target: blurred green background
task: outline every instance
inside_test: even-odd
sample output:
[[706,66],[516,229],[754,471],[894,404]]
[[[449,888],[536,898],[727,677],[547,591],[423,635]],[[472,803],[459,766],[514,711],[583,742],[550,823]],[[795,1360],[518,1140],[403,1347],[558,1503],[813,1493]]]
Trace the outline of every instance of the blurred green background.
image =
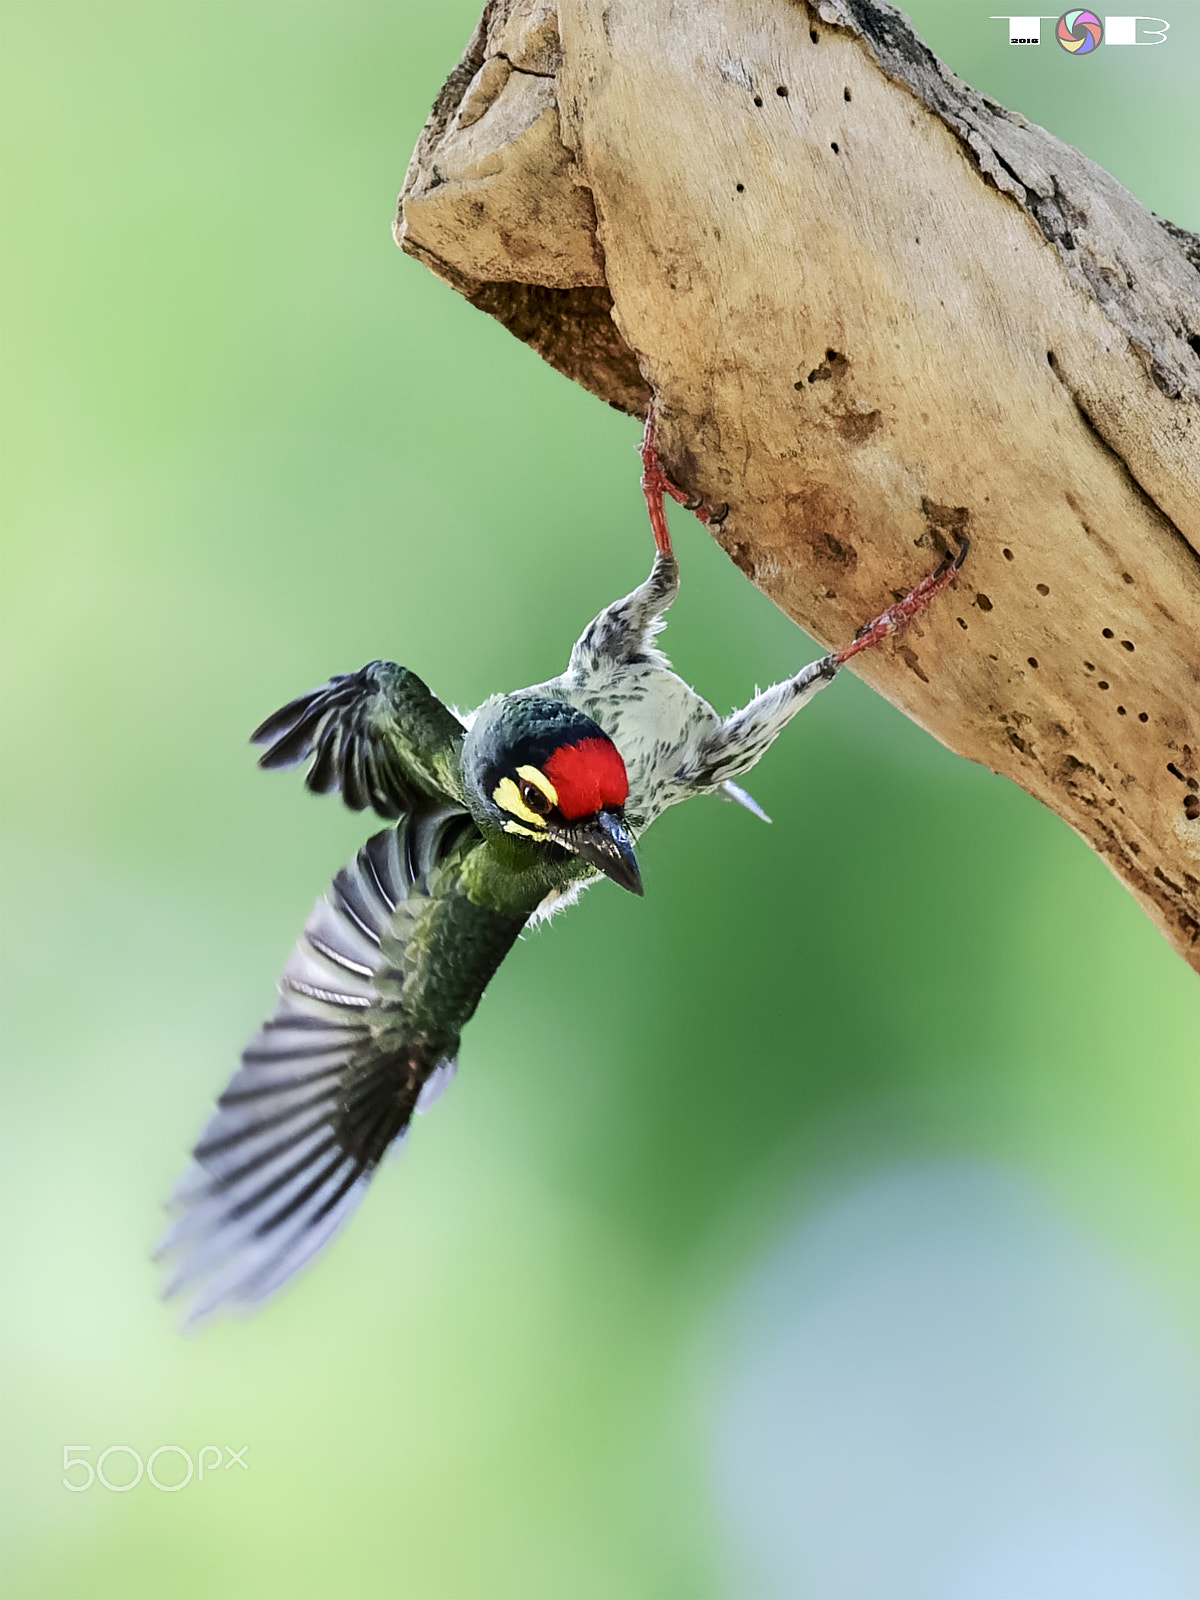
[[[4,1593],[13,1600],[571,1600],[782,1595],[802,1600],[1099,1595],[1070,1562],[1128,1525],[1117,1596],[1195,1595],[1200,1484],[1200,986],[1095,857],[1023,793],[939,747],[854,680],[821,697],[753,777],[774,828],[716,802],[673,811],[643,845],[644,903],[606,886],[515,950],[468,1033],[460,1077],[325,1262],[255,1320],[180,1338],[147,1264],[164,1194],[251,1032],[312,901],[366,834],[362,821],[254,769],[246,733],[293,693],[376,656],[400,658],[461,706],[558,671],[581,624],[644,573],[650,544],[637,487],[636,426],[576,389],[391,245],[393,200],[427,109],[473,27],[478,3],[6,1],[3,8],[5,585],[5,1138],[8,1181]],[[1200,227],[1194,163],[1200,12],[1170,3],[1170,44],[1078,58],[1012,48],[984,7],[928,2],[909,9],[932,46],[965,78],[1085,149],[1164,216]],[[813,647],[682,517],[685,588],[667,639],[681,671],[724,709],[808,659]],[[62,1487],[63,1446],[248,1446],[245,1461],[172,1493]]]

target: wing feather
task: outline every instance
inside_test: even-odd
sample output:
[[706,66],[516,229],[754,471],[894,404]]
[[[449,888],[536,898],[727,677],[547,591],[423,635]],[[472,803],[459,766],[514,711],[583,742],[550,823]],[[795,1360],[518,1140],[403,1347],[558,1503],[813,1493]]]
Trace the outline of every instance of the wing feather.
[[[434,1104],[454,1076],[459,1030],[522,924],[472,905],[458,885],[462,859],[480,843],[475,825],[454,806],[412,814],[368,841],[315,908],[282,976],[278,1007],[250,1044],[193,1152],[193,1161],[171,1200],[177,1214],[159,1249],[174,1265],[165,1293],[190,1295],[188,1323],[221,1309],[249,1310],[311,1261],[351,1216],[388,1148],[402,1143],[413,1114]],[[475,966],[456,977],[456,1011],[441,1018],[422,1012],[422,967],[410,971],[409,942],[416,929],[431,970],[440,976],[456,954]]]
[[258,763],[265,768],[290,767],[312,757],[305,782],[316,793],[339,793],[352,810],[372,809],[388,821],[439,801],[462,800],[459,757],[465,727],[416,675],[392,662],[375,661],[355,673],[343,674],[289,703],[264,721],[253,733],[251,742],[267,746]]

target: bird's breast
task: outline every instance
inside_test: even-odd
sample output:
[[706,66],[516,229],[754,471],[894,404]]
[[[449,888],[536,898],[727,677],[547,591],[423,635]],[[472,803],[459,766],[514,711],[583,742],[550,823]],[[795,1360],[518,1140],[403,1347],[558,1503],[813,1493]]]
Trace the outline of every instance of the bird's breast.
[[721,722],[714,710],[675,673],[654,663],[623,666],[606,680],[600,679],[579,687],[571,697],[612,739],[624,760],[631,788],[627,808],[633,826],[642,830],[666,807],[685,796],[674,778],[700,744]]

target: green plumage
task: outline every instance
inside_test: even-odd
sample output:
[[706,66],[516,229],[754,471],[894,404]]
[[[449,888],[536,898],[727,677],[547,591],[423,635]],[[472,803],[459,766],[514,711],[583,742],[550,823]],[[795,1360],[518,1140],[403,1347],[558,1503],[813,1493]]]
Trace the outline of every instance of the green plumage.
[[247,1308],[269,1295],[327,1243],[353,1210],[387,1149],[406,1134],[412,1115],[432,1103],[455,1072],[460,1035],[497,968],[540,903],[595,870],[562,848],[529,843],[489,823],[487,806],[463,780],[464,725],[410,671],[375,662],[293,702],[265,722],[253,737],[267,747],[260,764],[276,768],[312,758],[307,782],[316,792],[340,792],[348,804],[398,818],[397,826],[373,836],[318,903],[281,980],[279,1006],[250,1046],[194,1152],[195,1161],[174,1197],[180,1214],[161,1247],[178,1262],[167,1293],[193,1292],[189,1320],[201,1319],[219,1307]]
[[259,764],[265,767],[291,766],[310,755],[314,758],[305,782],[316,793],[339,792],[351,810],[371,808],[384,818],[397,818],[423,802],[464,802],[461,773],[461,749],[465,733],[463,725],[414,672],[390,662],[375,661],[355,673],[339,675],[320,688],[282,708],[256,730],[251,741],[269,745]]

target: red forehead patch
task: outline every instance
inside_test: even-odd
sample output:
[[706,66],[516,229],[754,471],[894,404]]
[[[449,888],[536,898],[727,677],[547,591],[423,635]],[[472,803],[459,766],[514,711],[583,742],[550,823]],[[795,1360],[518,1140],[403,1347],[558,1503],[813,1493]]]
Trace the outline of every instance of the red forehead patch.
[[592,737],[557,749],[544,764],[543,771],[556,790],[561,812],[569,820],[592,815],[603,809],[623,806],[628,796],[628,778],[623,760],[616,748],[607,738]]

